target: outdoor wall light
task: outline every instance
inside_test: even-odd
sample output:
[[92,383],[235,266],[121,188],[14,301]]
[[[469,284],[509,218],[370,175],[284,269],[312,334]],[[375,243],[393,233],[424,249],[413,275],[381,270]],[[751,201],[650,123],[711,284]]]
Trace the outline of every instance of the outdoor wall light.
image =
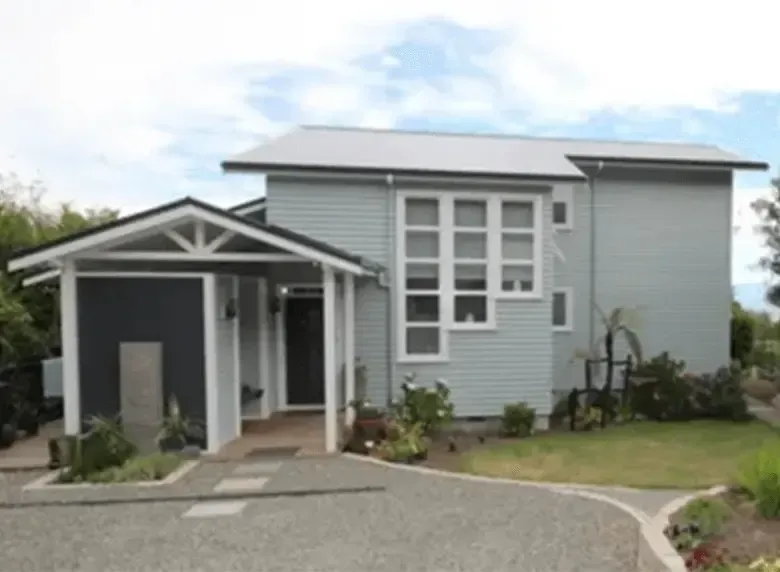
[[226,304],[224,308],[224,318],[227,320],[232,320],[236,318],[238,311],[236,298],[230,298]]

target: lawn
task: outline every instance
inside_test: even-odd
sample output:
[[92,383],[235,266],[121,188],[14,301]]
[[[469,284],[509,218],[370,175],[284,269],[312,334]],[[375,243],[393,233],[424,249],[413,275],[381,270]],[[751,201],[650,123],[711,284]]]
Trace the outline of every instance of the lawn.
[[590,432],[552,432],[525,439],[506,442],[495,441],[470,449],[461,458],[461,470],[474,474],[523,480],[656,488],[702,488],[731,482],[739,458],[758,449],[766,440],[778,438],[777,433],[763,422],[735,423],[723,421],[693,421],[682,423],[639,422]]

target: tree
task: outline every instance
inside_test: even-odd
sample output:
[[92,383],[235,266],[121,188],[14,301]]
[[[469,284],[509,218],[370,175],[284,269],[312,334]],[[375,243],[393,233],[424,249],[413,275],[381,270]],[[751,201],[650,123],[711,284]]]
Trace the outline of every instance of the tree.
[[12,363],[49,354],[58,343],[59,331],[58,284],[41,284],[25,288],[21,286],[22,275],[9,275],[6,271],[6,263],[13,254],[21,249],[34,246],[116,218],[119,212],[108,209],[87,210],[80,212],[67,203],[53,208],[46,207],[42,201],[46,190],[39,181],[25,183],[13,174],[0,177],[0,262],[2,266],[0,273],[0,368]]
[[[759,260],[760,266],[769,271],[774,278],[780,276],[780,178],[771,180],[772,190],[771,195],[767,198],[761,198],[753,202],[752,207],[761,221],[756,230],[763,236],[765,246],[769,252]],[[780,283],[769,286],[767,293],[767,301],[780,308]]]
[[755,317],[749,312],[743,309],[739,303],[735,301],[732,304],[731,331],[731,360],[737,360],[743,365],[747,365],[753,351],[755,334]]

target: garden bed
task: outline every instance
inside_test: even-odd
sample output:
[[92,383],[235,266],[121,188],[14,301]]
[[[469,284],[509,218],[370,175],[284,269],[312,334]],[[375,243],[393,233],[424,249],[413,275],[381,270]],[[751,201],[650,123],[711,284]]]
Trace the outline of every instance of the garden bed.
[[153,486],[171,484],[179,480],[197,465],[197,461],[185,459],[175,454],[154,453],[150,455],[133,457],[121,466],[109,468],[90,475],[85,479],[72,477],[67,468],[49,472],[27,484],[24,490],[41,490],[81,488],[94,486],[117,485]]
[[585,432],[551,431],[520,439],[486,438],[482,444],[477,436],[466,436],[453,439],[458,452],[450,452],[448,440],[434,440],[424,465],[436,468],[494,477],[536,481],[656,488],[700,489],[731,482],[738,458],[760,448],[763,443],[778,437],[768,425],[760,421],[738,423],[726,421],[654,422],[644,421]]
[[[701,520],[707,526],[714,521],[721,523],[714,526],[716,530],[699,544],[700,548],[696,549],[683,540],[684,547],[678,548],[678,542],[673,536],[671,540],[685,561],[691,564],[695,549],[700,554],[720,555],[725,565],[732,567],[714,568],[723,572],[747,570],[749,565],[760,557],[780,557],[780,518],[765,518],[758,515],[755,508],[755,504],[746,494],[730,488],[727,492],[705,499],[694,500],[670,517],[670,530],[675,526],[683,529],[693,520]],[[717,518],[711,517],[712,513],[716,514]]]

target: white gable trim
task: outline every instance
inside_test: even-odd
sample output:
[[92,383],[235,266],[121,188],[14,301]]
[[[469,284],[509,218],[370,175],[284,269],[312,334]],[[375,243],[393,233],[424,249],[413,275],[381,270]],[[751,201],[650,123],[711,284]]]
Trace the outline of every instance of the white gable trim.
[[266,210],[266,203],[257,204],[248,206],[230,211],[238,215],[245,216],[256,213],[262,212]]
[[78,238],[70,240],[12,259],[8,263],[8,271],[13,272],[48,262],[63,257],[78,257],[79,253],[92,250],[101,250],[148,235],[190,219],[205,222],[303,257],[312,261],[331,266],[339,270],[359,275],[371,274],[359,265],[280,236],[272,234],[251,224],[246,224],[199,207],[193,204],[185,204],[178,207],[122,224]]

